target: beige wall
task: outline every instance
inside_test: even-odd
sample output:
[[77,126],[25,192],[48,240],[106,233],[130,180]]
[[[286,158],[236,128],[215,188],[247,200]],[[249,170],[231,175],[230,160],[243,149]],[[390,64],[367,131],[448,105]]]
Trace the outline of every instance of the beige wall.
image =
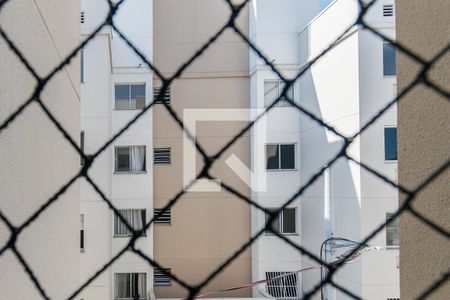
[[[154,232],[154,253],[155,259],[190,284],[198,284],[239,248],[250,236],[250,208],[244,202],[225,192],[191,193],[184,195],[172,210],[172,224],[168,226],[156,226]],[[184,108],[249,108],[248,47],[237,37],[228,31],[188,69],[181,79],[176,80],[172,86],[172,106],[182,118]],[[155,0],[154,5],[154,50],[155,64],[168,77],[185,61],[216,31],[225,23],[230,11],[223,0],[190,0],[186,1],[164,0]],[[156,105],[154,112],[154,147],[172,147],[172,165],[155,165],[154,170],[154,208],[161,207],[178,192],[182,189],[183,156],[182,131],[161,105]],[[243,127],[246,123],[220,122],[205,122],[199,124],[197,129],[198,141],[210,155],[215,152]],[[249,135],[247,134],[213,166],[211,173],[237,189],[249,197],[251,192],[223,162],[231,153],[235,153],[245,164],[250,165],[250,148]],[[211,283],[205,292],[251,281],[250,251],[246,251]],[[170,287],[155,287],[156,297],[179,297],[186,296],[186,292],[179,286],[174,284]],[[245,10],[237,22],[247,33],[248,23],[248,14]],[[249,296],[251,290],[230,293],[225,296]],[[200,170],[202,161],[198,156],[196,170]]]
[[[423,85],[413,90],[398,106],[399,178],[399,184],[413,189],[430,175],[435,170],[449,159],[450,139],[450,103],[444,98]],[[400,229],[400,253],[401,299],[406,300],[416,298],[437,280],[450,269],[450,241],[408,213],[401,218]],[[397,40],[427,59],[431,58],[449,43],[450,35],[450,1],[397,0]],[[447,170],[421,193],[415,201],[413,207],[441,227],[450,230],[450,171]],[[419,65],[400,55],[398,61],[398,87],[399,91],[416,77]],[[448,91],[450,79],[450,53],[446,54],[433,68],[430,78]],[[448,299],[450,292],[450,285],[448,281],[429,299]]]
[[[33,103],[5,129],[0,132],[0,209],[18,227],[28,218],[70,178],[79,171],[80,157],[66,141],[37,105]],[[17,247],[31,267],[50,298],[55,299],[66,299],[79,284],[79,183],[75,183],[52,205],[19,236],[17,243]],[[80,42],[79,23],[79,2],[70,0],[54,1],[46,0],[30,1],[9,1],[0,11],[0,26],[14,41],[26,58],[41,76],[45,76]],[[79,60],[75,59],[71,65],[60,72],[48,83],[41,98],[75,141],[79,140]],[[36,85],[35,81],[17,58],[8,48],[4,40],[0,38],[0,123],[30,97]],[[40,299],[37,291],[11,251],[7,251],[0,258],[0,299]],[[3,247],[9,235],[4,223],[0,222],[0,247]]]

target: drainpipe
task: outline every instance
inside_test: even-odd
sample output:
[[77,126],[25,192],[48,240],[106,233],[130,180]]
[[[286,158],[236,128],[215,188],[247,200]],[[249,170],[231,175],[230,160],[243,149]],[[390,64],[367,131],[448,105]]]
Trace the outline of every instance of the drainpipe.
[[[324,172],[324,231],[325,239],[332,238],[334,234],[334,217],[333,219],[334,212],[332,194],[331,170],[329,166]],[[330,285],[326,285],[324,288],[324,300],[335,300],[335,293],[334,288]],[[333,253],[332,244],[330,243],[325,245],[325,250],[324,248],[325,256],[325,261],[329,262],[333,261]]]

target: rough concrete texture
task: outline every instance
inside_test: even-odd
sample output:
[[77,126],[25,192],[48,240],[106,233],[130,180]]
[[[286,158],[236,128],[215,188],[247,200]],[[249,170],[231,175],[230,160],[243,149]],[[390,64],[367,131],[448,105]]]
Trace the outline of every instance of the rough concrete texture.
[[[434,171],[450,159],[450,101],[422,84],[410,92],[398,105],[399,183],[410,189],[416,188]],[[400,218],[400,250],[401,300],[414,299],[450,270],[450,242],[444,235],[440,234],[408,212]],[[447,45],[450,39],[450,1],[397,0],[397,40],[408,48],[426,59],[432,58]],[[444,173],[424,189],[415,200],[413,205],[414,209],[448,232],[450,228],[450,169]],[[399,92],[417,76],[420,65],[400,54],[398,58],[398,86]],[[434,66],[429,77],[448,92],[450,79],[450,53],[446,53]],[[450,291],[450,284],[448,280],[428,299],[449,299]]]
[[[0,131],[0,210],[15,226],[19,226],[37,210],[75,174],[79,171],[79,156],[58,131],[38,105],[34,103],[29,106],[7,127]],[[17,240],[16,247],[28,263],[50,299],[66,299],[79,284],[79,190],[78,183],[74,183],[67,191],[20,234]],[[65,0],[19,0],[6,2],[2,7],[0,13],[0,26],[13,41],[41,77],[46,76],[80,42],[79,23],[80,12],[79,1]],[[63,69],[48,83],[41,96],[43,101],[68,132],[74,141],[79,142],[79,60],[75,58],[71,65]],[[0,124],[23,103],[30,98],[37,83],[23,64],[11,51],[4,40],[0,38]],[[27,274],[11,250],[7,250],[0,258],[0,299],[40,299],[39,293]],[[9,229],[0,221],[0,249],[4,246],[9,238]]]

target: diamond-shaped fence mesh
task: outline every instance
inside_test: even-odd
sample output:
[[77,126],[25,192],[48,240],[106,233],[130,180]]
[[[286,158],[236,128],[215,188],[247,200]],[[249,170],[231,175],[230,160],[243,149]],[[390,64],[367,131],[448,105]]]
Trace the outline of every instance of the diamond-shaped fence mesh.
[[[377,0],[369,2],[358,1],[360,13],[352,24],[323,51],[308,62],[293,79],[286,78],[276,67],[235,23],[236,19],[250,0],[243,1],[239,4],[235,4],[230,0],[224,0],[228,5],[230,14],[227,22],[200,48],[169,77],[165,77],[158,69],[115,25],[114,16],[126,0],[116,1],[107,0],[109,12],[103,23],[98,27],[56,67],[45,77],[40,76],[26,58],[10,36],[0,27],[0,34],[2,38],[37,82],[37,86],[32,95],[0,124],[0,134],[22,114],[27,107],[34,103],[38,105],[49,119],[62,134],[64,138],[85,160],[84,167],[65,184],[25,221],[17,227],[0,209],[0,219],[8,227],[10,234],[9,240],[0,250],[0,257],[10,250],[15,255],[28,274],[38,293],[45,299],[50,299],[44,287],[16,246],[17,238],[39,218],[41,214],[57,201],[76,180],[83,177],[133,234],[126,245],[67,298],[73,299],[123,255],[127,252],[134,252],[150,265],[156,267],[187,290],[189,299],[193,298],[266,231],[270,231],[279,238],[316,262],[328,271],[312,290],[305,292],[302,298],[309,299],[328,283],[355,300],[361,298],[334,281],[333,276],[343,265],[346,261],[356,254],[359,248],[347,252],[342,259],[332,264],[323,260],[300,245],[295,244],[289,239],[272,229],[270,225],[280,212],[306,191],[325,171],[342,158],[353,162],[405,195],[405,200],[386,222],[375,228],[359,243],[364,245],[396,218],[408,211],[422,222],[448,240],[449,232],[416,210],[412,206],[416,196],[449,167],[450,159],[433,172],[430,176],[414,189],[409,189],[393,181],[364,163],[356,160],[349,155],[347,150],[354,141],[373,124],[390,108],[401,101],[408,92],[418,85],[425,85],[449,101],[450,96],[447,91],[430,80],[428,73],[435,63],[449,52],[449,43],[433,58],[426,60],[410,49],[378,31],[365,21],[364,17],[369,9]],[[187,284],[185,280],[167,272],[164,267],[136,247],[136,243],[143,234],[133,228],[87,173],[94,162],[104,151],[158,102],[162,104],[179,127],[186,132],[204,161],[204,167],[192,184],[200,178],[214,179],[209,172],[217,160],[281,100],[286,101],[319,124],[343,139],[344,143],[340,151],[317,171],[310,179],[298,188],[297,192],[284,202],[278,211],[269,211],[225,183],[221,183],[222,188],[254,207],[269,215],[265,225],[234,253],[204,279],[201,283],[194,286]],[[111,137],[92,155],[86,155],[42,101],[42,93],[49,81],[60,71],[105,27],[110,27],[147,66],[152,70],[154,75],[163,83],[156,99],[136,115],[121,129]],[[208,155],[200,143],[193,139],[193,134],[187,131],[182,120],[169,104],[162,100],[166,91],[177,78],[210,47],[214,44],[227,29],[234,31],[250,48],[285,84],[280,96],[255,119],[243,128],[214,155]],[[395,45],[396,49],[421,66],[418,76],[402,90],[353,136],[346,136],[289,98],[288,90],[308,69],[336,46],[355,24],[371,32],[380,38]],[[144,227],[143,231],[147,230],[154,222],[156,218],[176,205],[186,191],[180,190]],[[417,299],[424,299],[448,281],[450,272],[448,270],[439,280],[431,284]],[[2,0],[0,4],[0,11],[5,4],[13,0]]]

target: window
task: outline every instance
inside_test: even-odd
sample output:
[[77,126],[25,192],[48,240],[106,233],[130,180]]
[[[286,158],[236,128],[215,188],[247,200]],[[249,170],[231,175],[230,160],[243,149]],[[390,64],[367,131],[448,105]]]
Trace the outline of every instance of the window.
[[[138,231],[143,229],[146,221],[146,211],[143,209],[125,209],[123,210],[119,210],[119,212],[124,219],[128,222],[128,224],[132,226],[134,230]],[[126,226],[116,213],[114,216],[114,236],[131,236],[132,233]],[[145,235],[145,232],[142,232],[142,235]]]
[[[272,228],[275,232],[283,234],[292,234],[296,233],[296,208],[284,208],[278,215],[274,221],[271,225]],[[268,222],[270,215],[266,214],[266,222]],[[277,209],[269,209],[269,211],[273,212],[277,211]],[[268,230],[266,232],[267,234],[271,234],[272,232]]]
[[84,251],[85,247],[85,243],[84,226],[84,214],[80,214],[80,249],[83,253]]
[[393,161],[397,160],[397,128],[395,127],[388,127],[384,128],[384,138],[385,156],[385,160],[388,161]]
[[[160,269],[155,267],[154,270],[154,285],[157,286],[167,286],[171,285],[171,277],[163,273],[164,272]],[[171,269],[169,268],[165,268],[167,269],[163,269],[170,275],[171,273]]]
[[81,49],[80,52],[80,82],[83,83],[84,83],[84,49]]
[[167,103],[168,105],[171,101],[171,90],[170,86],[168,87],[167,87],[163,95],[161,95],[161,98],[158,98],[161,92],[162,88],[163,87],[155,87],[153,90],[153,95],[154,103],[157,104]]
[[[80,148],[83,153],[84,153],[85,136],[85,135],[84,131],[81,131],[80,134]],[[85,164],[85,160],[84,157],[80,155],[80,165],[82,168]]]
[[145,84],[115,84],[115,110],[130,110],[143,109],[145,106]]
[[394,5],[392,4],[385,4],[387,5],[383,5],[383,16],[385,17],[389,17],[394,16]]
[[290,170],[295,169],[295,144],[267,144],[266,147],[266,169],[271,170]]
[[116,300],[133,300],[138,299],[143,300],[147,299],[146,278],[146,273],[114,273],[114,296]]
[[[390,223],[386,226],[386,246],[393,246],[397,247],[399,244],[399,218],[397,217]],[[390,220],[394,214],[390,213],[386,213],[386,220]]]
[[383,45],[383,75],[386,76],[395,76],[396,74],[396,49],[394,45],[388,42],[384,42]]
[[[165,224],[170,225],[171,223],[171,211],[170,209],[164,212],[155,219],[154,223],[157,224]],[[154,215],[155,217],[160,213],[162,212],[162,209],[154,209]]]
[[297,273],[283,272],[266,272],[266,278],[269,279],[280,277],[271,281],[267,282],[267,292],[272,296],[277,299],[282,299],[295,300],[300,298],[299,286],[298,275]]
[[154,153],[154,164],[170,164],[171,162],[171,148],[167,147],[165,148],[154,148],[153,155]]
[[115,172],[120,172],[137,173],[146,171],[146,156],[145,152],[146,148],[145,146],[123,146],[125,147],[120,146],[115,148]]
[[[279,80],[272,80],[268,81],[264,81],[264,103],[265,107],[267,107],[271,105],[274,101],[278,99],[280,96],[284,88],[285,84],[283,81]],[[275,104],[275,106],[292,106],[287,100],[286,102],[286,98],[287,97],[283,96],[280,101]],[[286,93],[286,95],[290,100],[294,101],[294,91],[293,87],[290,87]]]

